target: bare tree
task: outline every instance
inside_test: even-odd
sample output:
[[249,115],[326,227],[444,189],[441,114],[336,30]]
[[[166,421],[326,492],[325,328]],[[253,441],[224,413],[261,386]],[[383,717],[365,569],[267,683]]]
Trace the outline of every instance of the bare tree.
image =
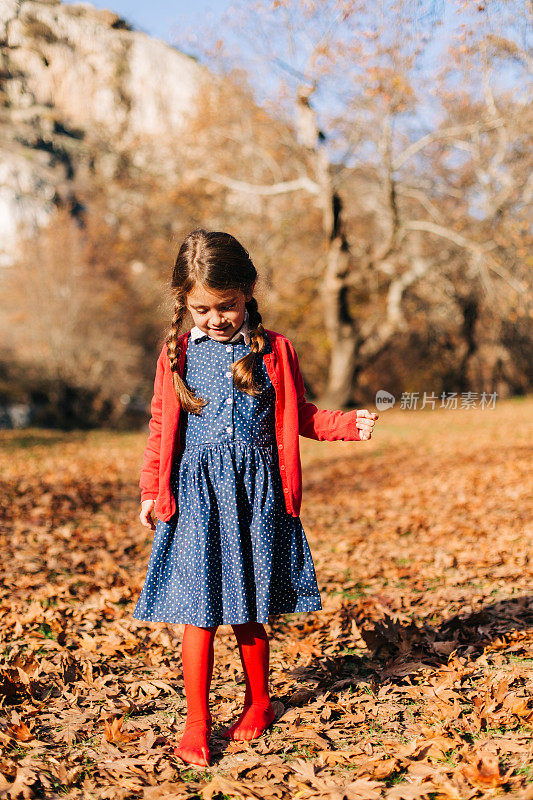
[[[272,85],[272,69],[281,77],[277,87],[278,116],[293,129],[301,149],[292,162],[298,175],[266,183],[251,176],[264,174],[265,158],[254,140],[240,133],[250,159],[226,150],[226,164],[216,167],[217,153],[196,175],[249,196],[250,202],[284,194],[311,196],[320,210],[324,252],[320,289],[323,300],[323,318],[330,345],[329,375],[320,404],[348,404],[361,369],[378,358],[395,338],[409,328],[406,299],[419,291],[426,313],[435,307],[459,317],[458,328],[463,337],[458,379],[465,384],[469,360],[476,351],[476,323],[482,303],[500,302],[500,314],[514,307],[524,316],[523,299],[527,283],[519,267],[507,258],[512,237],[501,248],[493,236],[503,214],[515,215],[532,191],[528,157],[516,154],[528,152],[529,111],[526,97],[508,97],[491,77],[490,66],[495,58],[529,65],[528,56],[512,37],[520,2],[505,4],[510,15],[505,27],[508,35],[495,37],[484,10],[463,4],[464,39],[453,42],[441,73],[423,66],[427,42],[443,11],[442,4],[426,4],[426,16],[414,14],[418,4],[403,2],[370,4],[329,0],[313,4],[294,1],[255,4],[239,27],[250,32],[264,74]],[[364,170],[372,196],[359,205],[372,207],[372,224],[355,239],[347,207],[358,203],[349,195]],[[362,317],[353,313],[353,293],[365,298],[373,312]],[[235,170],[250,162],[256,166],[245,177],[234,178]],[[491,199],[480,214],[478,197],[490,187]],[[460,71],[464,81],[458,88],[452,83]],[[473,53],[484,53],[484,59],[472,59]],[[525,231],[521,228],[520,241],[523,246]]]

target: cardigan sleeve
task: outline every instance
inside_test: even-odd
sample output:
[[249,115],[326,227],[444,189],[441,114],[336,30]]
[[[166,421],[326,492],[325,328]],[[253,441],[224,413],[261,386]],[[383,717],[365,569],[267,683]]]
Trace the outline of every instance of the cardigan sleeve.
[[333,441],[337,440],[356,441],[361,441],[359,430],[356,426],[357,410],[346,412],[339,410],[318,409],[316,405],[305,400],[305,389],[297,355],[292,343],[288,340],[290,365],[293,376],[297,395],[299,430],[299,434],[310,439]]
[[151,402],[151,418],[149,422],[149,436],[144,452],[139,485],[141,489],[141,502],[147,499],[156,499],[159,492],[159,468],[162,418],[162,392],[165,348],[163,347],[157,362],[153,396]]

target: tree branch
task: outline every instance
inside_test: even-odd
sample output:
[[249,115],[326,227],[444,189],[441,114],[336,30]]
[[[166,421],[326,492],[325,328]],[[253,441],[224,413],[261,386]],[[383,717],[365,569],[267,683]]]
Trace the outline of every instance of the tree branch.
[[500,118],[488,121],[484,123],[478,122],[462,125],[451,126],[425,135],[405,149],[396,159],[393,164],[393,169],[397,171],[410,158],[425,147],[434,142],[444,139],[457,137],[466,134],[472,134],[495,129],[506,124],[506,118]]
[[412,220],[402,225],[403,230],[424,231],[447,239],[453,242],[459,246],[477,252],[485,252],[495,247],[495,244],[490,245],[482,245],[471,240],[463,236],[452,229],[442,226],[430,221],[422,220]]
[[[495,243],[479,244],[446,227],[438,225],[429,221],[419,220],[413,220],[403,225],[404,231],[413,230],[424,231],[445,238],[461,247],[469,250],[479,256],[486,255],[497,246]],[[511,288],[520,293],[522,293],[524,289],[523,285],[511,275],[500,265],[491,260],[487,260],[486,266],[497,274],[508,283]]]
[[307,176],[302,176],[291,181],[282,181],[274,184],[260,185],[233,179],[214,172],[198,171],[194,173],[199,177],[214,181],[234,190],[249,194],[268,196],[272,196],[300,190],[304,190],[312,194],[319,194],[320,190],[319,186]]
[[406,289],[421,279],[435,264],[429,259],[414,257],[412,261],[412,266],[406,272],[392,280],[389,286],[387,297],[387,309],[385,319],[377,325],[371,321],[362,327],[361,334],[362,344],[359,349],[359,357],[365,360],[377,357],[395,333],[408,328],[400,306]]

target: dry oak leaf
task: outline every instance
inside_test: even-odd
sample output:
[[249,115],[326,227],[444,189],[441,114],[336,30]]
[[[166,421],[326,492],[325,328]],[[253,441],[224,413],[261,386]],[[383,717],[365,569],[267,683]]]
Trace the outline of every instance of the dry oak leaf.
[[190,796],[190,791],[186,788],[187,784],[166,779],[161,781],[156,785],[143,787],[143,792],[142,796],[143,800],[189,800]]
[[20,742],[25,742],[34,739],[34,735],[25,723],[22,720],[20,723],[7,726],[6,732],[10,734],[13,738]]
[[399,753],[402,757],[414,760],[419,760],[427,758],[443,758],[447,751],[457,746],[457,741],[453,738],[441,736],[435,736],[424,739],[417,739],[405,747],[399,749]]
[[38,775],[36,770],[26,767],[18,767],[14,781],[2,788],[2,796],[9,798],[34,798],[36,794],[31,787],[38,783]]
[[425,780],[436,779],[436,776],[443,774],[442,769],[435,765],[421,761],[416,762],[411,762],[407,767],[407,772],[410,779],[417,779],[421,782]]
[[76,741],[76,735],[79,730],[82,727],[83,723],[68,722],[62,729],[62,730],[53,734],[52,737],[55,742],[63,742],[70,746]]
[[353,751],[345,750],[324,750],[317,754],[317,760],[320,766],[331,766],[348,761],[353,757]]
[[61,782],[62,786],[70,786],[72,782],[81,776],[84,771],[84,766],[80,764],[76,765],[70,769],[62,763],[61,763],[56,766],[57,772],[57,776]]
[[[373,800],[382,796],[374,791],[376,787],[380,787],[379,783],[362,779],[346,785],[340,785],[328,779],[321,778],[315,774],[315,764],[299,758],[292,761],[290,765],[294,772],[310,783],[314,791],[320,793],[313,796],[333,800]],[[310,787],[298,782],[299,791],[308,793]],[[294,796],[298,797],[298,791]]]
[[478,754],[474,763],[464,765],[461,770],[462,773],[472,785],[495,788],[505,784],[512,773],[512,768],[503,776],[500,771],[499,758],[495,754],[486,752]]
[[437,776],[438,784],[438,790],[437,795],[439,798],[447,798],[447,800],[468,800],[477,794],[477,790],[470,789],[466,784],[460,786],[455,775],[451,781],[442,775]]
[[385,795],[386,800],[417,800],[437,791],[438,787],[434,784],[427,781],[426,783],[414,784],[405,783],[392,787]]
[[381,797],[381,791],[383,785],[376,781],[360,778],[344,786],[343,789],[344,797],[348,800],[379,800]]
[[140,731],[126,731],[122,730],[122,726],[125,716],[125,714],[119,718],[114,718],[110,724],[106,719],[103,737],[109,742],[126,743],[139,738],[143,733]]
[[366,714],[364,710],[360,709],[352,713],[345,714],[343,718],[346,725],[351,725],[358,724],[362,723],[366,721]]
[[272,703],[271,703],[275,713],[275,721],[277,721],[285,711],[285,707],[283,703],[281,701],[277,700],[273,700]]
[[529,699],[525,697],[521,697],[515,694],[509,694],[505,699],[503,703],[504,708],[508,709],[513,714],[527,721],[533,720],[533,709],[529,707]]
[[372,770],[369,770],[370,774],[377,780],[383,780],[387,778],[395,772],[399,765],[399,762],[395,757],[384,759],[376,762]]
[[294,739],[302,739],[317,742],[324,749],[330,747],[330,743],[324,738],[319,735],[313,726],[309,725],[303,725],[291,731],[291,737]]
[[238,798],[238,800],[248,800],[248,798],[262,800],[262,796],[254,792],[243,782],[238,782],[230,781],[220,775],[215,775],[209,783],[201,789],[201,793],[203,800],[211,800],[215,795],[220,794],[226,795],[232,798]]
[[312,783],[316,780],[315,767],[314,763],[298,758],[292,761],[290,765],[293,771],[302,776],[306,780]]
[[316,696],[314,690],[304,687],[300,687],[294,691],[291,695],[289,699],[289,704],[292,706],[300,706],[305,704],[311,699]]
[[457,648],[457,643],[453,641],[436,641],[432,643],[432,648],[437,654],[447,656],[451,655]]

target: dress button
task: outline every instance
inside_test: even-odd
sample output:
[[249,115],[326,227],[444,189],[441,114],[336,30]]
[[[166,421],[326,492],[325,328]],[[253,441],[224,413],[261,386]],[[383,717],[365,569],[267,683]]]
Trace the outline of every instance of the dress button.
[[284,488],[284,492],[287,493],[288,493],[289,489],[288,491],[288,488]]
[[285,465],[281,465],[281,470],[285,470]]
[[227,351],[231,351],[232,350],[232,346],[231,345],[227,345],[226,348]]
[[232,398],[227,398],[226,401],[227,404],[231,404],[232,402]]
[[228,371],[228,372],[225,373],[226,378],[227,377],[231,377],[232,373]]
[[280,444],[279,447],[279,449],[283,449],[283,444]]
[[232,432],[232,430],[231,426],[227,426],[226,429],[227,432],[230,433]]

